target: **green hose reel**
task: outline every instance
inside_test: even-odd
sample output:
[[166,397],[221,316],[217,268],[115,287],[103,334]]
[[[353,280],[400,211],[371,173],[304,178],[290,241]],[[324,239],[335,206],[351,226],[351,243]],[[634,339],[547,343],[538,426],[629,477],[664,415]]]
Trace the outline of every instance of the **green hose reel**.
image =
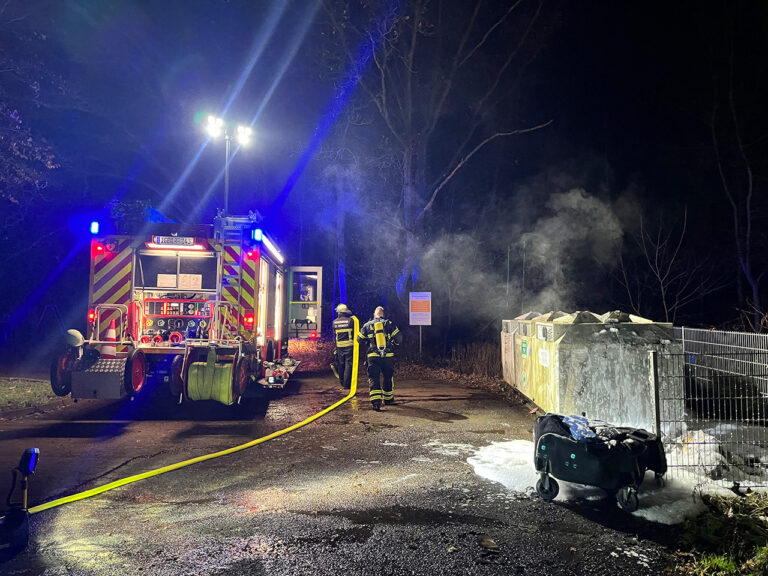
[[233,379],[234,361],[216,362],[217,356],[215,348],[209,348],[206,362],[193,362],[189,367],[187,381],[187,395],[189,399],[194,401],[203,400],[214,400],[227,405],[234,404],[233,391]]

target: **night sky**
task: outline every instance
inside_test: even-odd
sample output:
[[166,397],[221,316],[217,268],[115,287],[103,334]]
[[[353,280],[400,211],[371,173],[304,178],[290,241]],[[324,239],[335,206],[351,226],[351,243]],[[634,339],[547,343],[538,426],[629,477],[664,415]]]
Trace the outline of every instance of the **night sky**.
[[[338,198],[343,198],[347,298],[354,307],[368,308],[381,301],[398,311],[396,280],[402,267],[404,230],[397,216],[400,181],[391,136],[364,91],[339,61],[329,15],[343,3],[226,1],[104,2],[36,0],[4,3],[0,18],[0,111],[2,115],[0,203],[4,230],[0,252],[0,323],[8,340],[36,328],[46,306],[55,305],[62,317],[75,316],[87,289],[87,253],[75,250],[85,221],[113,201],[147,201],[175,220],[208,222],[223,203],[223,143],[206,142],[200,123],[209,112],[254,125],[256,145],[235,155],[231,167],[230,212],[257,209],[269,217],[264,224],[297,264],[325,265],[328,300],[339,298]],[[741,232],[746,226],[741,201],[752,173],[750,253],[747,257],[755,285],[766,261],[765,215],[766,87],[768,6],[755,2],[522,2],[478,51],[463,85],[455,90],[429,148],[428,172],[454,153],[471,104],[471,84],[484,82],[531,23],[524,45],[502,81],[471,145],[490,133],[551,123],[533,133],[497,139],[478,152],[443,190],[413,236],[424,259],[409,289],[430,290],[443,302],[440,263],[451,261],[445,274],[461,284],[446,328],[459,340],[498,331],[499,320],[535,306],[542,312],[552,309],[634,310],[621,281],[620,259],[642,285],[648,282],[636,239],[641,229],[679,235],[686,207],[688,220],[674,271],[710,287],[674,313],[676,324],[745,327],[743,310],[762,309],[763,285],[754,292],[738,269],[732,208],[725,195],[713,145],[713,120],[725,177],[736,197]],[[440,47],[461,37],[460,20],[444,17],[442,28],[424,29]],[[438,15],[470,10],[472,2],[428,2],[423,21],[435,25]],[[474,42],[513,2],[483,2]],[[663,321],[664,312],[652,290],[644,295],[639,313]],[[382,18],[408,15],[412,2],[382,2]],[[435,58],[420,59],[418,74],[429,74]],[[374,60],[360,59],[363,73],[375,73]],[[19,153],[19,140],[33,143],[35,152]],[[54,158],[46,169],[40,155]]]

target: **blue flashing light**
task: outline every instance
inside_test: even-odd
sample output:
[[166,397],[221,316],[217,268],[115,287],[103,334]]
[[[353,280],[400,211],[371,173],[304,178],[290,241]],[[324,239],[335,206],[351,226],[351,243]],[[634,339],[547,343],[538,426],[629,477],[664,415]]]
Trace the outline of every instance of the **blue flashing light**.
[[22,455],[19,465],[17,469],[21,472],[22,476],[30,476],[35,470],[39,454],[39,448],[28,448]]
[[254,229],[252,232],[252,239],[255,241],[261,242],[263,238],[263,234],[261,229]]
[[94,235],[98,234],[99,232],[99,222],[97,221],[92,221],[90,224],[90,233]]

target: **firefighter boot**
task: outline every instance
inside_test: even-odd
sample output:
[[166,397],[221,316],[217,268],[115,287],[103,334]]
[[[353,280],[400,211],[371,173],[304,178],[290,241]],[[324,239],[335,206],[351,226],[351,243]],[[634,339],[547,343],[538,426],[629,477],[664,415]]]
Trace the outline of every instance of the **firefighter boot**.
[[379,400],[375,400],[371,402],[373,410],[376,411],[380,411],[381,409],[381,401]]

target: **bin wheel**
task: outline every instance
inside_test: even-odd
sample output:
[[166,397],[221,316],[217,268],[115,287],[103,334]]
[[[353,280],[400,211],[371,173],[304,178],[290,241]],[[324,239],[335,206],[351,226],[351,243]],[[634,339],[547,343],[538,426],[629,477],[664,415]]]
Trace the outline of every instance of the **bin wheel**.
[[550,501],[554,499],[559,492],[559,486],[557,482],[554,478],[549,477],[545,478],[539,478],[536,484],[535,489],[541,498],[546,501]]
[[146,358],[144,352],[135,348],[129,355],[126,362],[124,372],[124,385],[127,393],[132,396],[141,391],[146,379]]
[[72,374],[68,367],[68,354],[66,352],[55,359],[51,365],[50,378],[52,391],[58,396],[66,396],[71,392]]
[[626,486],[621,488],[617,494],[617,501],[620,508],[625,511],[630,512],[634,512],[638,507],[638,498],[637,491],[634,487]]

